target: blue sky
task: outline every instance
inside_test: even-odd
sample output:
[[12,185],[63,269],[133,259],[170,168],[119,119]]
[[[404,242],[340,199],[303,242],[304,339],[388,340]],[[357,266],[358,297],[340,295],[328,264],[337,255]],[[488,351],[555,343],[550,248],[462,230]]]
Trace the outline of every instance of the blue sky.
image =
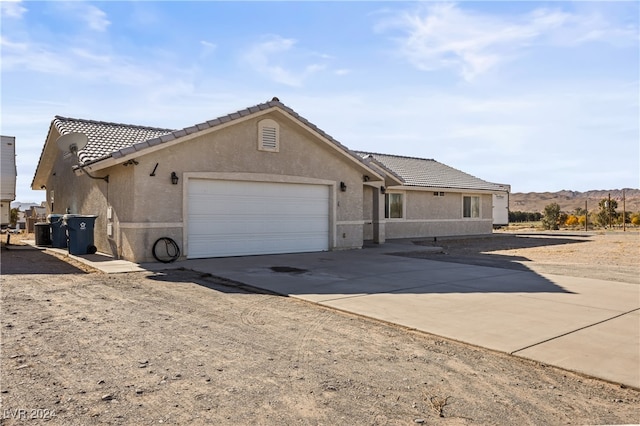
[[435,159],[488,181],[511,184],[513,192],[634,188],[640,187],[639,3],[635,2],[266,2],[41,2],[1,0],[1,134],[17,137],[18,200],[23,202],[44,200],[44,192],[29,190],[50,123],[55,115],[179,129],[269,100],[275,96],[351,149]]

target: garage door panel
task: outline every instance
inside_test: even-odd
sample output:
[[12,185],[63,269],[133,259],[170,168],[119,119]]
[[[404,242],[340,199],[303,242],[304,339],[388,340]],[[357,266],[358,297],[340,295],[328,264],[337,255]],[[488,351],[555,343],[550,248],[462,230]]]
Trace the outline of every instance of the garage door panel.
[[277,253],[285,253],[328,250],[329,240],[329,187],[324,185],[290,184],[261,182],[221,181],[198,179],[191,179],[188,186],[188,258]]

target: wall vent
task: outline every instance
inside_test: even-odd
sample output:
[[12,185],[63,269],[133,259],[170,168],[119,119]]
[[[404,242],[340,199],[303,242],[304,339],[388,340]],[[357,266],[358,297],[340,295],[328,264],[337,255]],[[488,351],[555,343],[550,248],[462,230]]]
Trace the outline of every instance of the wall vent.
[[258,124],[258,149],[262,151],[279,152],[279,127],[278,123],[271,119],[261,120]]

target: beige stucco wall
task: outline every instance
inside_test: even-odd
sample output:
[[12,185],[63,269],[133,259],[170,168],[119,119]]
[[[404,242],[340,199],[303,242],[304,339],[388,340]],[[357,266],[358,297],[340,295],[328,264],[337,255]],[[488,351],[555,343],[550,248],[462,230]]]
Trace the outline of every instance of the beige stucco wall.
[[[401,238],[412,238],[446,236],[488,234],[492,233],[492,194],[445,192],[445,196],[433,196],[433,189],[427,190],[407,189],[399,187],[387,189],[389,194],[395,192],[404,194],[404,219],[387,219],[385,223],[386,239]],[[480,196],[481,204],[480,218],[471,219],[462,217],[462,198],[465,195]],[[365,209],[363,213],[365,219],[364,236],[366,240],[372,239],[372,229],[370,213]],[[365,190],[364,195],[365,203],[369,202],[371,195]]]
[[[73,171],[73,166],[77,164],[77,158],[73,156],[64,157],[60,152],[55,161],[52,173],[47,179],[46,188],[47,213],[64,214],[68,212],[75,214],[97,215],[94,230],[94,242],[98,251],[119,257],[120,253],[117,248],[117,235],[112,238],[107,235],[107,206],[113,206],[113,218],[117,221],[118,215],[126,217],[131,215],[130,205],[131,206],[134,193],[132,186],[133,178],[133,170],[120,165],[96,172],[91,174],[97,177],[109,176],[109,183],[102,180],[92,179],[86,175],[76,175]],[[59,135],[53,129],[52,140],[56,140]]]

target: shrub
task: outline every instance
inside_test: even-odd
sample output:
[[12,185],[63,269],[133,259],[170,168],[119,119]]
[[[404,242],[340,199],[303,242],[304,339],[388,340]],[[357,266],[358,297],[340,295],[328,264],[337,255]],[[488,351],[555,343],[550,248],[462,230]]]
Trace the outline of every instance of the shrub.
[[579,224],[579,218],[574,215],[569,215],[566,220],[565,224],[568,226],[574,226]]
[[559,221],[561,212],[560,211],[560,206],[556,203],[552,203],[547,205],[544,210],[544,214],[542,220],[543,228],[551,230],[559,230]]

